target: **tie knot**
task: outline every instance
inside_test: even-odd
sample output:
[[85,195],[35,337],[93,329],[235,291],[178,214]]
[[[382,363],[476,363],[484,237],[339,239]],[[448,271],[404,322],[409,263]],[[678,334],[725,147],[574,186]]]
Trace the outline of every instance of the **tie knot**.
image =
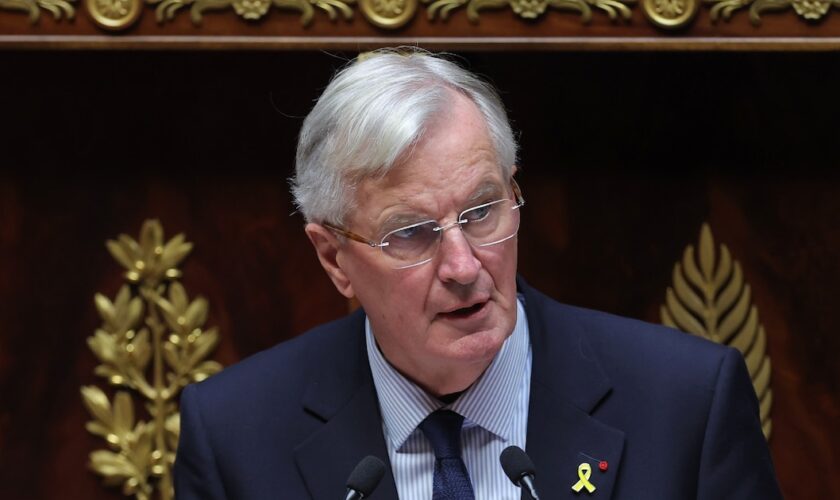
[[424,421],[420,423],[419,427],[426,437],[431,442],[436,459],[455,458],[460,458],[461,454],[461,430],[464,418],[463,416],[449,410],[437,410],[426,417]]

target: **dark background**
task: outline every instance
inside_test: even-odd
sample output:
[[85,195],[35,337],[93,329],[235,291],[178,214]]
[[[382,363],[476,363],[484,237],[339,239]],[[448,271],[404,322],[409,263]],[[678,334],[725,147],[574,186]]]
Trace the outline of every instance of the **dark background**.
[[[84,341],[100,323],[91,299],[97,291],[113,298],[121,283],[121,269],[105,251],[104,241],[124,232],[136,237],[144,218],[159,217],[169,238],[182,231],[196,247],[182,268],[188,294],[208,297],[211,312],[208,325],[219,326],[223,339],[215,358],[227,365],[345,312],[348,307],[321,270],[293,210],[287,187],[299,125],[334,70],[353,54],[314,52],[0,52],[0,475],[0,499],[120,498],[116,489],[106,490],[86,467],[87,455],[104,443],[84,430],[88,416],[79,396],[80,385],[105,384],[92,373],[96,362]],[[772,452],[787,499],[840,498],[840,366],[840,176],[838,168],[840,53],[464,53],[464,63],[500,87],[522,144],[520,183],[527,200],[520,236],[520,271],[534,286],[562,301],[656,322],[674,264],[687,244],[696,244],[702,222],[710,222],[716,241],[726,244],[741,263],[767,333],[774,394]]]

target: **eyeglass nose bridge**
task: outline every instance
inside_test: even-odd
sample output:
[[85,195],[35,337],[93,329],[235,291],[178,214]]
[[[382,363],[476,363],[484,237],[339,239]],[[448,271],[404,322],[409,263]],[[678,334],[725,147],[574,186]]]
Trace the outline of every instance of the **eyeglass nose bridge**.
[[452,227],[460,226],[468,221],[465,219],[458,219],[442,226],[438,226],[432,229],[436,232],[440,232],[441,234]]

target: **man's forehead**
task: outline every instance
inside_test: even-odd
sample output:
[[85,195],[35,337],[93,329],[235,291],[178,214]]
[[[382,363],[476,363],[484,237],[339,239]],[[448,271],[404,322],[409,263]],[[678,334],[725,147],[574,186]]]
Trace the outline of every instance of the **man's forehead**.
[[447,213],[464,209],[470,201],[494,190],[503,192],[505,183],[494,146],[485,122],[478,109],[472,101],[462,96],[456,95],[451,107],[437,117],[418,141],[405,151],[401,159],[380,178],[370,178],[358,183],[355,202],[365,223],[379,223],[396,212],[416,213],[436,218],[444,217]]
[[450,163],[428,153],[412,155],[381,177],[364,179],[362,183],[368,192],[392,192],[399,196],[407,196],[412,194],[452,192],[456,191],[466,196],[483,185],[498,184],[504,185],[502,168],[498,165],[495,152],[489,143],[483,148],[467,151]]

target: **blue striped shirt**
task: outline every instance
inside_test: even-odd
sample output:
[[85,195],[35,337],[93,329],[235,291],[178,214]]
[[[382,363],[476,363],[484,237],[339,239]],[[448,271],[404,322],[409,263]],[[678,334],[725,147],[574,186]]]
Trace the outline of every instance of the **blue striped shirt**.
[[433,493],[434,454],[431,445],[417,426],[433,411],[445,407],[465,417],[462,432],[462,456],[472,481],[476,499],[520,500],[521,492],[505,475],[499,463],[499,455],[506,446],[516,445],[524,449],[526,440],[531,366],[531,350],[525,313],[522,302],[518,300],[516,325],[497,355],[479,379],[452,404],[446,405],[400,374],[384,357],[376,345],[369,321],[366,320],[367,349],[383,422],[383,431],[400,500],[430,500]]

